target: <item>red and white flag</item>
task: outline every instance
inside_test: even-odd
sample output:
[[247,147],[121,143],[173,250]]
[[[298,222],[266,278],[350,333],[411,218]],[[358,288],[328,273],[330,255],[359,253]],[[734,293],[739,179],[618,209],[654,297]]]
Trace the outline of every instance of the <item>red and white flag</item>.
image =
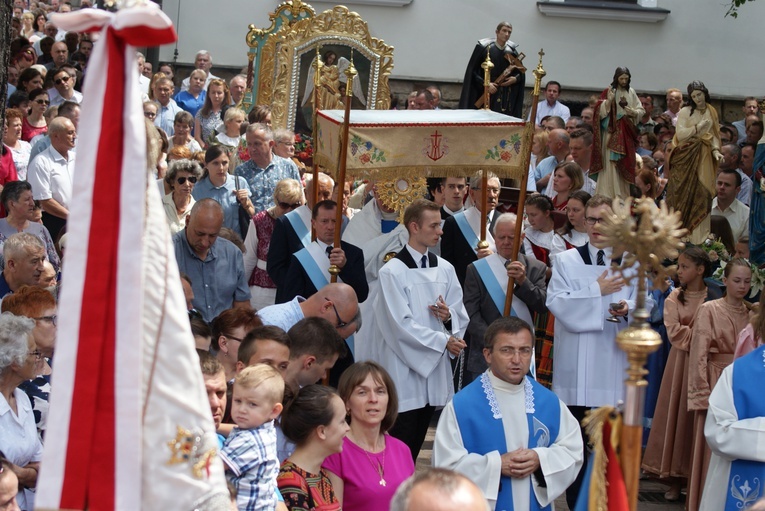
[[145,125],[138,82],[135,46],[155,46],[176,41],[173,25],[154,3],[133,2],[133,6],[114,13],[91,9],[56,16],[52,21],[65,30],[100,32],[99,39],[90,58],[79,126],[78,150],[68,229],[68,246],[64,265],[55,368],[44,454],[37,486],[36,510],[164,510],[223,509],[228,500],[222,466],[216,455],[217,441],[192,336],[171,241],[156,185],[148,180]]

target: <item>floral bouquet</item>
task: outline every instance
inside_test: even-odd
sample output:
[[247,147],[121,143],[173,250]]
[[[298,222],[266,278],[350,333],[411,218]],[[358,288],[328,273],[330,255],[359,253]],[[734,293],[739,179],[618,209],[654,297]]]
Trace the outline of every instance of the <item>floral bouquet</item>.
[[295,157],[307,166],[312,166],[313,151],[312,138],[306,134],[295,133]]
[[707,252],[712,262],[715,263],[721,260],[722,267],[725,267],[722,263],[730,260],[730,255],[723,243],[716,239],[715,234],[709,234],[706,240],[702,243],[701,248]]

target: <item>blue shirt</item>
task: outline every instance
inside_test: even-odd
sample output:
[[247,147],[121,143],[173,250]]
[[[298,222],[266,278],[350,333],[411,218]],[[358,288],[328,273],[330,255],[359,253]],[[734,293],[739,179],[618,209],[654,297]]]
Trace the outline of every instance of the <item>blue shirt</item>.
[[300,176],[297,166],[290,160],[272,154],[272,161],[265,169],[257,166],[254,161],[250,160],[237,167],[234,173],[235,175],[245,179],[249,185],[256,213],[269,208],[273,203],[273,195],[276,185],[280,180],[290,178],[300,181]]
[[180,271],[187,274],[191,278],[194,295],[193,305],[195,309],[199,311],[205,321],[209,323],[223,311],[232,308],[234,301],[248,301],[251,296],[244,272],[243,257],[242,253],[233,243],[218,237],[210,248],[204,261],[199,258],[189,245],[186,236],[186,230],[184,229],[174,235],[173,240],[176,258]]
[[167,106],[163,106],[157,102],[158,111],[154,121],[154,125],[162,129],[168,137],[172,137],[174,134],[174,121],[176,114],[184,110],[172,99],[170,99]]
[[194,96],[187,91],[180,91],[174,98],[175,101],[180,108],[190,113],[194,117],[204,104],[206,96],[206,92],[202,91],[196,99]]
[[535,168],[534,177],[536,181],[540,180],[544,177],[549,174],[554,170],[558,163],[555,157],[551,155],[539,162]]
[[299,304],[306,300],[301,296],[297,296],[289,302],[278,304],[268,306],[258,311],[258,315],[265,326],[266,325],[277,326],[286,332],[294,325],[305,317]]
[[276,479],[279,469],[279,463],[276,452],[276,436],[273,420],[252,429],[242,429],[235,427],[225,443],[220,456],[231,472],[230,480],[237,488],[237,506],[239,510],[253,511],[263,509],[273,509],[276,504]]
[[[236,185],[237,177],[228,174],[224,183],[219,188],[212,184],[208,176],[200,180],[194,187],[192,193],[192,197],[197,201],[207,198],[211,198],[218,202],[222,207],[224,212],[224,222],[223,226],[231,229],[235,232],[239,234],[243,240],[246,236],[247,232],[240,232],[238,211],[239,207],[235,192],[238,189]],[[248,183],[242,178],[238,178],[240,188],[245,188],[249,191]]]

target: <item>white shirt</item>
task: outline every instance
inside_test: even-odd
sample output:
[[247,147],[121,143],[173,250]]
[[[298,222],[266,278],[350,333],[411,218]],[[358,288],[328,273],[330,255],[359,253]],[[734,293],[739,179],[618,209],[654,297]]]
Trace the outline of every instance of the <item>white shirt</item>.
[[557,116],[562,118],[566,122],[570,116],[570,111],[568,107],[556,101],[551,107],[546,100],[538,103],[535,123],[538,126],[543,118],[549,116]]
[[75,154],[70,151],[67,158],[61,155],[52,145],[36,156],[29,165],[27,175],[28,181],[32,187],[34,200],[43,200],[54,199],[65,208],[69,209],[69,204],[71,199],[75,162]]
[[727,219],[733,233],[734,241],[738,242],[738,239],[744,235],[748,235],[749,229],[749,224],[750,208],[737,199],[734,199],[730,206],[724,211],[718,207],[717,197],[713,198],[711,215],[721,215]]
[[407,244],[406,248],[412,257],[416,264],[418,268],[422,268],[422,258],[425,257],[425,264],[424,268],[428,268],[430,267],[428,258],[426,253],[424,254],[414,249],[411,245]]
[[73,94],[72,98],[68,99],[61,96],[55,88],[51,88],[47,91],[49,96],[50,102],[50,106],[57,106],[61,105],[64,101],[72,101],[79,104],[82,102],[83,97],[81,93],[73,89]]
[[[43,447],[39,439],[32,408],[29,398],[21,389],[17,388],[13,390],[16,401],[18,414],[14,414],[4,397],[0,397],[0,444],[0,449],[9,461],[22,467],[31,462],[37,462],[41,461]],[[34,506],[34,492],[27,490],[18,493],[17,502],[22,510],[32,510]]]

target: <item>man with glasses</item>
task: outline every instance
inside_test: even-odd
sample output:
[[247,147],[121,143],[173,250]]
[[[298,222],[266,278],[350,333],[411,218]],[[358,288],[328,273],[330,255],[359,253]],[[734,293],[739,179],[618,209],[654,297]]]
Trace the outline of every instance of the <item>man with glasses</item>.
[[59,68],[54,71],[53,78],[54,87],[48,90],[50,101],[50,106],[58,106],[65,101],[70,101],[80,104],[82,101],[82,94],[74,89],[75,80],[66,69]]
[[[577,421],[557,396],[528,375],[533,359],[533,336],[530,325],[517,317],[497,318],[485,332],[483,355],[489,367],[478,379],[456,394],[443,410],[436,432],[433,453],[433,465],[458,471],[470,477],[478,485],[493,509],[529,510],[546,508],[574,481],[582,465],[583,445]],[[494,411],[498,408],[502,412],[499,418]]]
[[273,325],[287,331],[304,318],[323,318],[333,325],[342,338],[346,339],[356,332],[361,323],[357,296],[352,287],[344,283],[329,283],[318,292],[307,298],[296,296],[291,301],[266,307],[260,310],[258,314],[264,325]]
[[46,258],[45,246],[39,238],[32,234],[22,232],[11,235],[4,243],[2,247],[5,266],[0,276],[0,303],[6,295],[13,293],[23,286],[38,286],[43,269],[43,264]]
[[479,249],[478,244],[481,239],[480,234],[480,229],[482,218],[482,176],[478,174],[470,178],[469,185],[469,194],[473,205],[445,220],[443,224],[443,235],[440,248],[441,256],[453,265],[460,285],[464,285],[467,266],[479,259],[494,253],[495,245],[491,232],[494,219],[499,216],[495,211],[498,201],[500,190],[500,181],[495,175],[490,174],[487,180],[487,210],[485,214],[487,218],[486,240],[489,244],[489,248]]
[[399,391],[398,417],[390,433],[408,445],[414,461],[416,460],[435,409],[445,405],[454,394],[450,358],[458,357],[466,345],[463,339],[469,319],[463,303],[463,295],[453,265],[428,250],[436,245],[442,234],[440,208],[436,203],[423,199],[417,199],[405,210],[403,222],[409,234],[407,245],[379,270],[379,290],[372,308],[377,314],[374,334],[357,339],[357,358],[375,360],[387,369]]
[[[611,213],[612,199],[606,196],[595,195],[585,204],[586,225],[589,241],[585,245],[558,254],[554,260],[552,276],[547,289],[547,306],[555,317],[554,333],[553,390],[580,421],[587,409],[606,405],[614,406],[624,398],[624,377],[627,366],[626,354],[614,342],[617,333],[628,326],[629,313],[634,312],[637,288],[627,284],[623,278],[609,269],[612,262],[620,262],[621,254],[613,254],[601,231],[604,218]],[[569,507],[573,509],[581,482],[581,476],[566,494]],[[646,304],[649,314],[654,302],[648,298]]]

